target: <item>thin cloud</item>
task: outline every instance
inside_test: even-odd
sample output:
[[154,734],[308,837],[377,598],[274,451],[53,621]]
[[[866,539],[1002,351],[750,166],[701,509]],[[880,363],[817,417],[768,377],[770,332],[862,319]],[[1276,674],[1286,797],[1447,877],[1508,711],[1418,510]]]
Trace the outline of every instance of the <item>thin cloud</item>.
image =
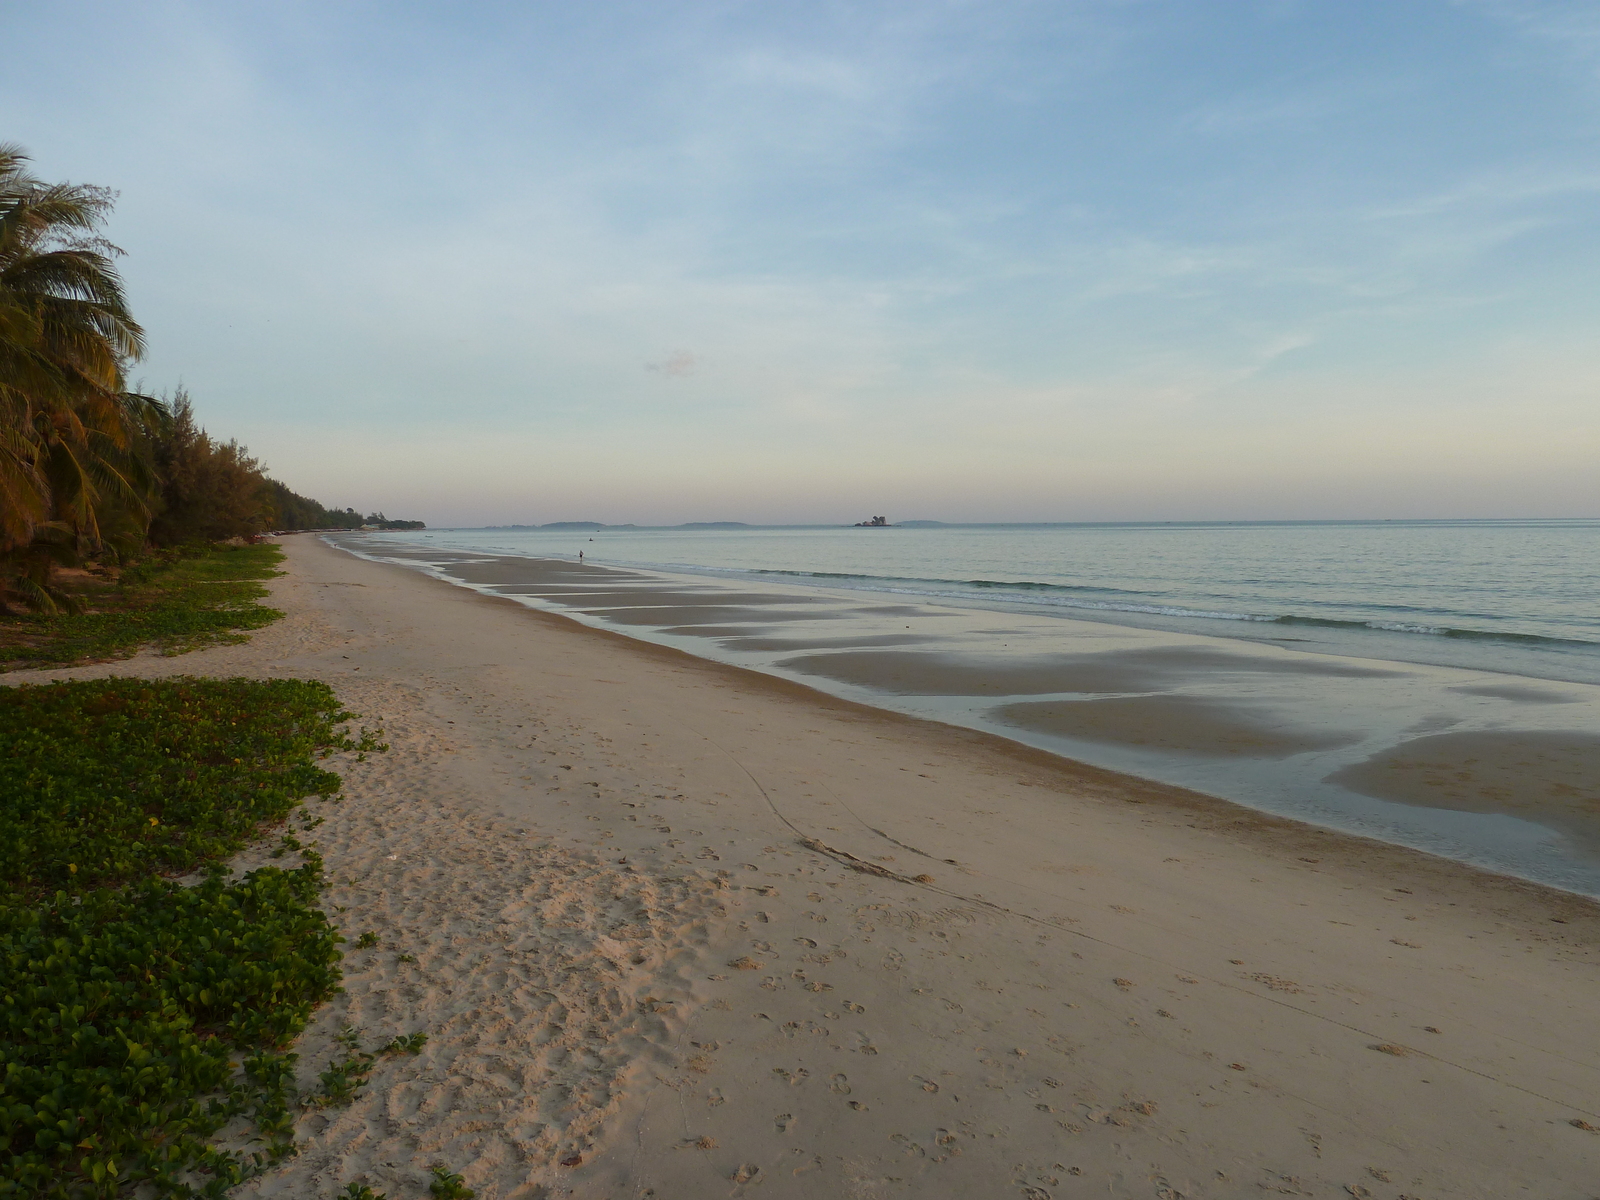
[[662,360],[645,364],[645,369],[672,378],[686,378],[695,374],[699,366],[699,359],[691,352],[679,350]]

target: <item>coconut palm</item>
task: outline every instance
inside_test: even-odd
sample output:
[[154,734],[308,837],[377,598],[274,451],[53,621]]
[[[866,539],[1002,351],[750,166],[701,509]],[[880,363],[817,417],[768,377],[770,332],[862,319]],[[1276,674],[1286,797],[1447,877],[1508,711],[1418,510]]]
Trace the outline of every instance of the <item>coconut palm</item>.
[[47,581],[51,562],[65,561],[102,544],[102,524],[125,525],[127,516],[148,519],[151,478],[139,452],[141,431],[162,418],[159,404],[126,390],[125,369],[143,354],[143,331],[130,315],[114,260],[121,252],[98,234],[115,200],[108,190],[87,185],[47,184],[28,173],[26,156],[14,145],[0,145],[0,578],[38,606],[51,607]]

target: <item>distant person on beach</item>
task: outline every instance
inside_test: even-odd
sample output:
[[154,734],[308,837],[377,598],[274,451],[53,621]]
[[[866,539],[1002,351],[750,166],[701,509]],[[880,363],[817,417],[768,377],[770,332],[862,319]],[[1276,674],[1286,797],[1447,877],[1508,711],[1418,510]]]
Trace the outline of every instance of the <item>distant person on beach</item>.
[[578,557],[581,563],[584,558],[584,551],[580,550]]

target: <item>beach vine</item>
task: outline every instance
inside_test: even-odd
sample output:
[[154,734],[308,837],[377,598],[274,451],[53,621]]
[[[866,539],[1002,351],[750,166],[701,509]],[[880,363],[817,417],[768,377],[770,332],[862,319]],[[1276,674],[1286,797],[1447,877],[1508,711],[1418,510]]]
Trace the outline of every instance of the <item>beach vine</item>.
[[[338,990],[341,935],[317,905],[324,871],[314,846],[298,846],[298,867],[265,866],[234,879],[222,862],[312,796],[335,796],[341,780],[315,761],[337,751],[378,750],[374,733],[352,738],[343,724],[351,718],[325,684],[294,680],[109,679],[0,689],[0,872],[0,1196],[73,1200],[126,1195],[142,1185],[158,1196],[215,1196],[292,1152],[295,1055],[287,1049],[319,1004]],[[219,1150],[209,1139],[240,1121],[252,1127],[259,1150]]]

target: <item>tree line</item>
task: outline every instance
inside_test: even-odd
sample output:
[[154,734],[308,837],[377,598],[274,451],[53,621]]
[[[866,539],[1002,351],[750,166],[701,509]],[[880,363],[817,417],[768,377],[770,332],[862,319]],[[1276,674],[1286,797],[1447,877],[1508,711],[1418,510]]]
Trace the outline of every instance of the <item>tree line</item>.
[[64,596],[51,584],[57,569],[93,561],[115,565],[133,561],[148,549],[248,537],[267,530],[351,528],[421,528],[421,522],[390,521],[382,514],[330,509],[276,481],[237,441],[216,439],[196,422],[190,398],[181,388],[169,397],[146,396],[128,385],[128,370],[145,355],[144,331],[131,314],[115,261],[123,253],[102,235],[116,195],[102,186],[46,183],[27,170],[28,158],[17,145],[0,144],[0,604],[13,597],[38,610],[53,611]]

